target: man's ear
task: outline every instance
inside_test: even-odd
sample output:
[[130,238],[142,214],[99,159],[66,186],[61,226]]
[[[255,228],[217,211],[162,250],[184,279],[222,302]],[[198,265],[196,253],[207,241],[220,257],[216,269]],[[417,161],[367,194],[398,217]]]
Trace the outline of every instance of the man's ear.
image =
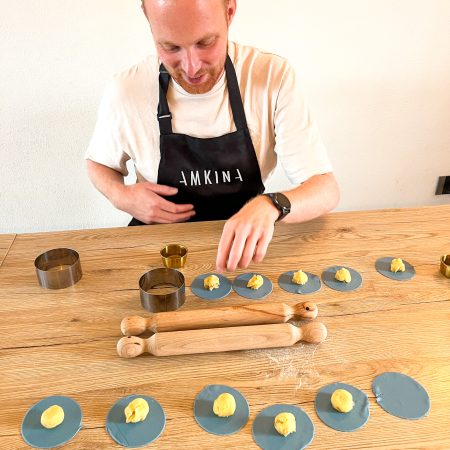
[[227,10],[227,16],[228,26],[230,26],[236,12],[236,0],[229,0]]

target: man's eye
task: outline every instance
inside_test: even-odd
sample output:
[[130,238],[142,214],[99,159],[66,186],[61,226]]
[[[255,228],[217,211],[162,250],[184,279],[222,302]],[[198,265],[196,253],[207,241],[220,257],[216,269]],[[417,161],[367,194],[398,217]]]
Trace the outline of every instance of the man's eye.
[[177,52],[179,49],[179,47],[177,46],[165,46],[164,49],[169,52]]
[[215,39],[211,39],[207,41],[202,41],[197,44],[197,46],[201,48],[208,47],[213,45],[215,41]]

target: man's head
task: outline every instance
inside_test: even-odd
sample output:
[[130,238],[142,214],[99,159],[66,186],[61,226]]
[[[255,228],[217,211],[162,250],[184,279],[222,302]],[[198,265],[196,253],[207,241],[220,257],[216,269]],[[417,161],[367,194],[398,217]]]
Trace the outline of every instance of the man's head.
[[194,94],[208,92],[214,85],[222,74],[227,53],[228,31],[236,9],[236,0],[143,0],[142,4],[144,12],[150,24],[159,57],[170,74],[186,91]]

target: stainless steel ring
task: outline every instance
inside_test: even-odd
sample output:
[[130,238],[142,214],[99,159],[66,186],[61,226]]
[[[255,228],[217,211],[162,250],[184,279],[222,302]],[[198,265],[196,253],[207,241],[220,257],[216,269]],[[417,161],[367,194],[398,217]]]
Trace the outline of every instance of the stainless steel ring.
[[81,279],[82,275],[81,265],[79,255],[75,250],[64,248],[60,248],[47,251],[36,258],[34,263],[39,283],[42,287],[50,289],[62,289],[73,285]]
[[[141,304],[146,310],[154,313],[158,312],[173,311],[181,307],[185,301],[185,280],[183,274],[177,270],[166,268],[158,268],[149,271],[142,275],[139,281]],[[164,293],[157,293],[158,289]]]

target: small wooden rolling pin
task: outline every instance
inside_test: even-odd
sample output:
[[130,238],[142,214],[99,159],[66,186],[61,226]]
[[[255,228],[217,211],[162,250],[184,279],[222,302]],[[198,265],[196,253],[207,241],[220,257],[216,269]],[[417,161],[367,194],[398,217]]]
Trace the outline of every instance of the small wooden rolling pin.
[[290,346],[301,340],[310,343],[321,343],[326,339],[327,331],[326,326],[319,322],[312,322],[299,328],[289,323],[260,325],[211,329],[205,329],[157,333],[147,339],[131,336],[121,338],[117,345],[117,351],[120,357],[132,358],[147,352],[155,356],[167,356],[203,353],[281,347]]
[[211,328],[215,328],[235,326],[283,323],[293,318],[298,320],[305,319],[316,319],[318,312],[316,304],[309,302],[305,302],[290,306],[284,303],[269,303],[240,306],[235,306],[216,308],[155,313],[148,317],[132,316],[124,318],[121,323],[121,330],[124,335],[129,336],[142,334],[146,331],[157,332]]

